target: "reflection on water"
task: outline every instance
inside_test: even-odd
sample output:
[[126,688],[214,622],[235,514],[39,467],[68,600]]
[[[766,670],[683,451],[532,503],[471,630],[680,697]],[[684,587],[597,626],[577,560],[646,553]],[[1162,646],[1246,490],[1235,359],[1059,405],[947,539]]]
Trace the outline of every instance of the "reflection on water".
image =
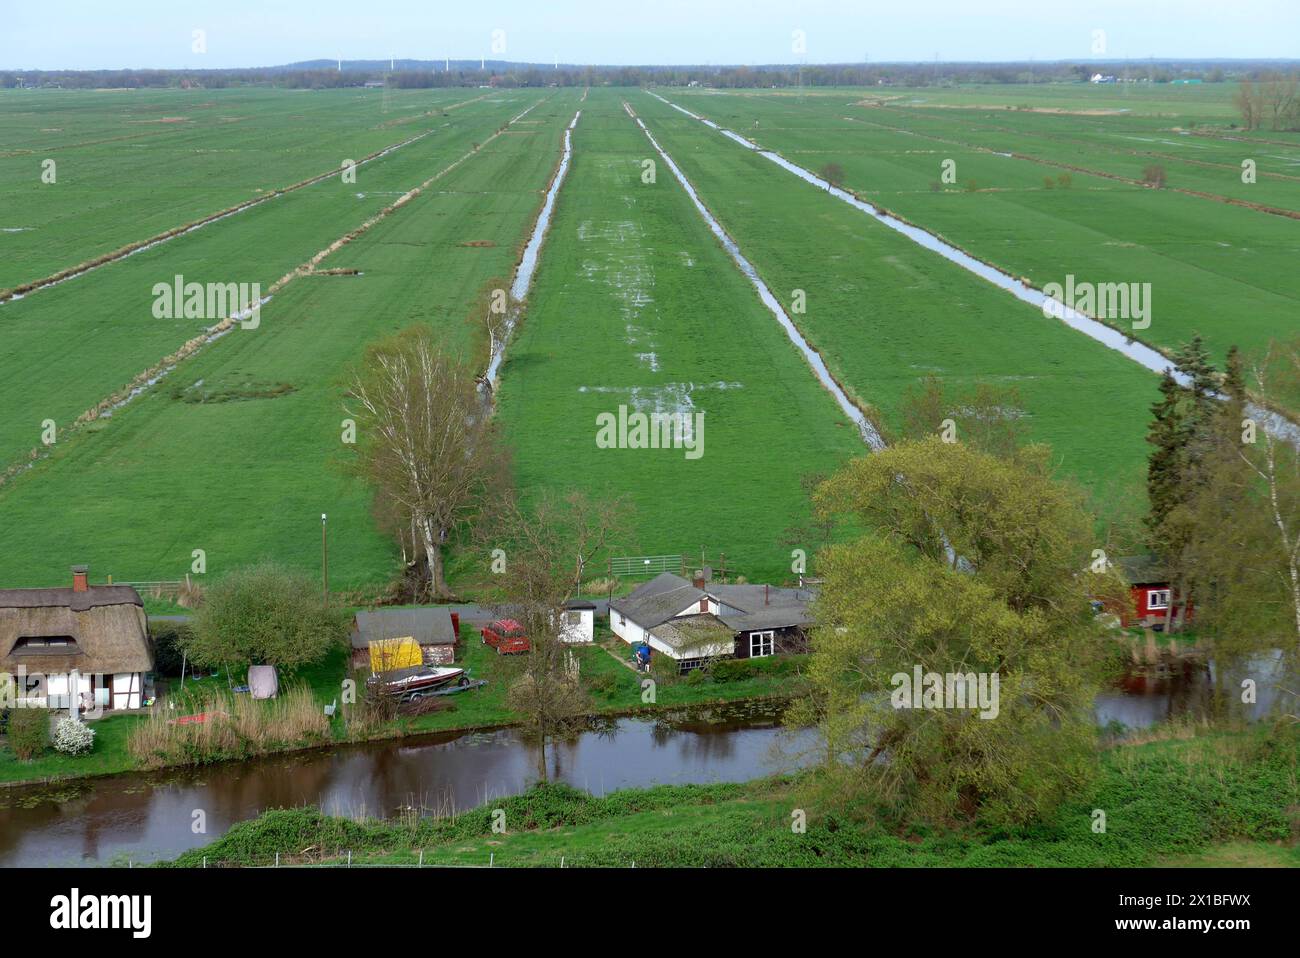
[[[313,804],[334,815],[392,816],[407,807],[461,811],[524,789],[536,779],[537,747],[514,728],[494,731],[443,734],[407,740],[308,752],[198,769],[85,780],[66,785],[0,790],[0,865],[61,865],[164,858],[215,840],[233,824],[271,808]],[[615,789],[653,785],[747,780],[791,768],[793,760],[781,759],[780,715],[769,706],[759,709],[732,706],[657,717],[598,720],[591,729],[547,749],[548,775],[599,795]],[[206,817],[206,834],[192,831],[197,810]],[[808,735],[792,734],[792,754]]]
[[[1158,662],[1131,669],[1114,688],[1097,696],[1095,708],[1098,724],[1104,727],[1116,722],[1130,729],[1143,729],[1175,718],[1259,721],[1294,699],[1286,690],[1298,688],[1294,670],[1288,669],[1281,650],[1272,650],[1233,662],[1221,661],[1196,653],[1163,656]],[[1253,682],[1254,702],[1243,702],[1243,682]]]

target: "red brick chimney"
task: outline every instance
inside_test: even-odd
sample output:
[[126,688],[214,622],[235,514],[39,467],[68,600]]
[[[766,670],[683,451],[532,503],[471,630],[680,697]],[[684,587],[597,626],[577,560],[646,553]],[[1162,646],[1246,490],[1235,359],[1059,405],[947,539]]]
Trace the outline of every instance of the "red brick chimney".
[[703,570],[695,570],[693,576],[692,583],[694,588],[701,590],[705,589],[705,580]]
[[72,566],[73,580],[73,592],[84,592],[88,591],[88,566],[84,565],[77,565]]

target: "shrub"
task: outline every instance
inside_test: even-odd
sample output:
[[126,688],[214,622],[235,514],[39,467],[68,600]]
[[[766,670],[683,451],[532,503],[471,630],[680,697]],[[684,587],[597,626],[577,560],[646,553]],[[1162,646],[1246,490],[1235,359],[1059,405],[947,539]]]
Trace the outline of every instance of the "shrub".
[[82,755],[87,754],[93,749],[95,733],[87,724],[69,716],[60,720],[56,727],[53,742],[54,748],[61,753],[69,755]]
[[1069,189],[1072,185],[1072,176],[1068,173],[1062,173],[1057,178],[1057,182],[1062,189]]
[[49,746],[49,713],[44,708],[30,707],[20,707],[11,709],[8,728],[8,739],[10,747],[19,759],[26,761],[35,757]]
[[1148,185],[1158,189],[1163,188],[1166,184],[1166,172],[1164,167],[1159,164],[1149,164],[1143,168],[1143,182]]
[[764,675],[771,676],[794,674],[796,661],[788,656],[770,656],[769,657],[742,659],[725,659],[714,663],[708,668],[713,681],[719,683],[739,681]]
[[1048,176],[1043,178],[1043,185],[1044,189],[1050,190],[1054,188],[1056,181],[1052,177]]
[[604,697],[611,697],[616,693],[618,685],[616,676],[609,673],[600,673],[589,678],[586,683],[589,691],[594,694]]
[[192,636],[183,641],[191,659],[198,665],[219,666],[229,662],[268,663],[289,671],[325,658],[331,648],[347,640],[349,615],[340,607],[323,608],[316,583],[301,573],[273,563],[265,562],[235,571],[210,588],[194,619]]
[[182,648],[193,637],[189,627],[182,623],[167,621],[150,621],[149,630],[155,653],[155,672],[163,676],[180,677],[184,660]]

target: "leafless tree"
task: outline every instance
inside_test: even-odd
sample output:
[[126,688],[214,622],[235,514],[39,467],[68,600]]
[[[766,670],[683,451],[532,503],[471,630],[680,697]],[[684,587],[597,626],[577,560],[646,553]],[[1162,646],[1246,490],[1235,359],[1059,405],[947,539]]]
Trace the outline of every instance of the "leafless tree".
[[500,608],[524,627],[531,649],[518,660],[518,671],[509,688],[508,702],[540,740],[538,773],[546,779],[546,742],[571,730],[588,713],[588,698],[579,673],[579,660],[564,637],[568,601],[578,595],[588,564],[613,543],[625,541],[631,512],[623,500],[593,501],[579,491],[564,494],[544,493],[530,505],[513,500],[495,515],[493,524],[476,529],[477,539],[485,550],[502,550],[505,558],[492,578],[492,592]]

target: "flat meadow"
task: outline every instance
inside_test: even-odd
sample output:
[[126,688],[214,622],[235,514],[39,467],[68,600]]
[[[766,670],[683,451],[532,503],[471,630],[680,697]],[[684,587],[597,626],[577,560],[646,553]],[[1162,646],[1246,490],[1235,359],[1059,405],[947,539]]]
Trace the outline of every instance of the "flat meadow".
[[[479,90],[278,90],[242,87],[204,90],[0,90],[0,290],[40,278],[242,202],[279,190],[425,133],[448,127],[459,105],[487,98]],[[48,182],[46,161],[53,161],[53,182]]]
[[[635,508],[633,537],[619,546],[623,554],[697,554],[703,547],[714,564],[724,552],[728,569],[758,582],[790,579],[792,545],[784,542],[786,528],[808,515],[800,478],[865,452],[864,443],[712,233],[670,171],[660,163],[653,183],[643,182],[643,160],[655,154],[647,139],[621,105],[630,91],[592,90],[573,136],[574,162],[562,189],[521,326],[503,364],[498,413],[514,455],[518,485],[528,492],[580,488],[597,499],[624,495]],[[703,416],[702,455],[690,459],[684,449],[598,448],[597,416],[617,414],[620,406],[634,411]]]
[[863,404],[875,407],[887,425],[897,429],[904,397],[932,373],[960,391],[981,382],[1018,389],[1028,438],[1051,444],[1060,472],[1091,489],[1110,509],[1126,510],[1141,493],[1146,418],[1156,376],[909,240],[861,212],[645,93],[633,99],[642,117],[776,295],[792,303],[796,290],[803,290],[805,311],[792,317],[842,385]]
[[[1259,358],[1271,337],[1295,332],[1300,293],[1300,221],[1282,213],[1300,211],[1300,134],[1236,128],[1228,83],[1184,86],[1042,84],[1041,86],[816,91],[803,97],[792,91],[660,91],[676,102],[815,172],[831,162],[843,170],[843,184],[858,195],[1039,288],[1072,275],[1080,282],[1150,283],[1152,308],[1150,328],[1136,329],[1124,318],[1113,324],[1167,353],[1200,332],[1219,362],[1234,343],[1251,359]],[[1164,168],[1166,187],[1153,190],[1140,182],[1151,164]],[[1243,160],[1255,163],[1255,183],[1243,183]],[[1285,395],[1289,407],[1300,408],[1300,396]],[[951,161],[951,182],[944,181],[944,161]]]
[[[201,548],[211,575],[268,556],[311,571],[320,568],[320,513],[329,514],[331,585],[374,594],[398,571],[396,548],[375,529],[368,489],[350,473],[342,432],[346,375],[376,337],[426,322],[449,347],[486,363],[486,343],[473,313],[487,284],[509,282],[560,156],[563,130],[580,108],[569,168],[500,378],[497,411],[525,497],[577,488],[600,500],[623,495],[634,509],[633,531],[613,553],[706,555],[756,582],[791,578],[791,535],[809,509],[801,481],[865,451],[862,441],[624,108],[625,100],[648,126],[850,396],[897,429],[906,395],[932,373],[959,391],[981,383],[1018,389],[1027,437],[1051,444],[1058,472],[1089,490],[1103,516],[1130,517],[1143,509],[1147,424],[1157,376],[1003,292],[641,90],[298,91],[7,91],[0,99],[0,196],[19,196],[0,221],[37,227],[0,235],[10,282],[30,279],[312,175],[421,133],[428,134],[358,168],[355,184],[334,176],[0,306],[0,498],[7,547],[0,551],[0,583],[19,587],[61,582],[72,560],[119,580],[179,579]],[[1271,335],[1294,327],[1300,224],[1287,217],[1176,190],[1211,191],[1291,209],[1300,143],[1292,134],[1235,134],[1222,90],[1026,88],[659,92],[813,171],[833,162],[856,193],[1036,285],[1065,279],[1151,282],[1154,320],[1140,338],[1170,350],[1199,330],[1219,357],[1234,341],[1256,356]],[[172,279],[271,284],[329,250],[264,304],[258,329],[234,329],[178,362],[162,362],[214,320],[155,318],[152,287]],[[703,414],[703,451],[598,447],[598,415],[628,412]],[[150,369],[162,374],[124,405],[88,422],[82,415]],[[55,148],[68,178],[33,194],[29,166]],[[1239,145],[1260,154],[1259,193],[1229,175]],[[1129,181],[1151,160],[1165,164],[1171,189],[1153,190]],[[480,559],[463,550],[448,562],[454,585],[474,582]],[[956,160],[956,182],[940,183],[943,159]],[[392,211],[394,201],[422,183],[422,193]],[[47,419],[59,438],[41,446]]]
[[[119,580],[176,579],[189,570],[193,549],[204,549],[209,576],[267,556],[310,570],[320,569],[320,513],[329,514],[331,586],[343,589],[383,584],[397,569],[396,549],[373,526],[369,490],[347,472],[348,452],[343,440],[345,375],[373,339],[417,323],[429,323],[450,346],[471,357],[487,350],[469,316],[485,282],[511,273],[540,206],[544,189],[559,158],[561,129],[571,116],[578,92],[562,91],[549,98],[537,93],[505,98],[495,114],[475,121],[437,155],[427,156],[388,184],[408,189],[446,167],[478,137],[485,145],[411,201],[321,262],[321,271],[298,278],[263,307],[257,329],[236,328],[200,351],[126,406],[53,447],[53,455],[0,488],[8,544],[0,561],[0,580],[20,586],[62,581],[70,556],[90,564],[97,578],[110,574]],[[314,230],[300,240],[313,250],[328,245],[340,223]],[[540,104],[521,122],[487,143],[492,131],[532,103]],[[90,290],[125,262],[67,284]],[[285,232],[243,234],[286,244],[298,234]],[[62,287],[35,294],[32,303]]]

